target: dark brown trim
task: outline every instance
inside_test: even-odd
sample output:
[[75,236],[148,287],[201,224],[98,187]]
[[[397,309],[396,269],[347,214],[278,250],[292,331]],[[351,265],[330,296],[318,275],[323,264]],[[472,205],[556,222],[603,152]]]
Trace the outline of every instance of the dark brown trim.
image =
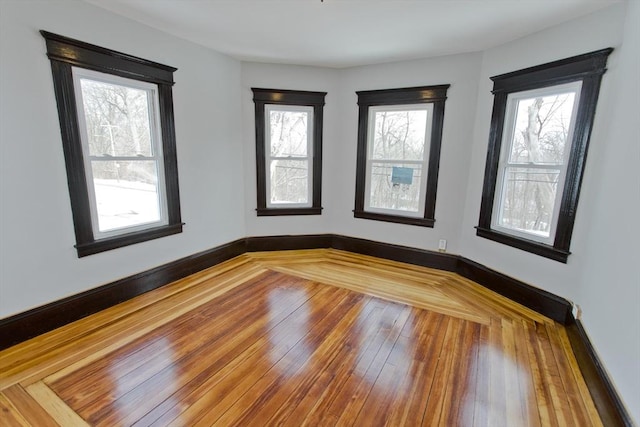
[[561,323],[566,323],[571,315],[571,304],[562,298],[507,276],[460,256],[404,246],[333,234],[297,235],[249,237],[180,259],[164,265],[36,308],[4,319],[0,319],[0,349],[10,346],[102,310],[246,252],[303,249],[332,248],[457,273]]
[[359,91],[355,93],[358,95],[358,105],[374,106],[377,105],[392,105],[405,104],[424,103],[440,101],[444,101],[447,99],[446,92],[451,85],[447,84],[441,85],[423,86],[415,87],[375,90]]
[[[445,102],[447,98],[446,94],[450,84],[394,89],[361,91],[357,91],[359,111],[358,126],[356,178],[354,217],[389,222],[428,227],[434,227],[435,219],[435,211],[439,165],[442,137]],[[428,157],[427,182],[425,194],[425,207],[422,217],[410,217],[399,214],[376,213],[365,210],[365,198],[366,180],[369,107],[384,105],[424,104],[432,103],[434,107],[432,121],[429,154],[425,153]]]
[[[598,96],[602,77],[606,70],[606,62],[613,49],[608,48],[492,77],[494,98],[480,211],[476,235],[560,262],[566,263],[570,252],[570,245],[591,131],[595,115]],[[578,81],[582,82],[574,130],[563,188],[557,190],[562,192],[556,229],[553,245],[545,244],[513,235],[498,232],[492,229],[493,210],[497,184],[508,94]]]
[[288,250],[315,249],[320,249],[331,248],[334,236],[330,234],[321,234],[317,235],[290,235],[272,236],[246,237],[246,248],[247,252],[271,251]]
[[460,256],[456,272],[462,276],[471,280],[493,291],[554,320],[565,325],[569,320],[571,315],[572,306],[570,302],[563,298],[539,288],[530,285],[519,280],[501,273],[469,259]]
[[403,262],[416,265],[448,271],[455,272],[457,268],[458,256],[450,254],[442,253],[398,245],[345,236],[333,235],[332,248],[386,259]]
[[602,75],[606,70],[607,59],[614,48],[603,49],[567,58],[491,77],[494,82],[493,93],[505,91],[508,92],[529,90],[533,88],[561,84],[565,82],[575,81],[581,77],[589,75]]
[[544,315],[565,325],[571,318],[571,303],[563,298],[498,272],[461,256],[398,245],[339,235],[298,235],[296,236],[275,236],[253,237],[247,238],[247,252],[260,251],[326,248],[332,248],[441,270],[454,272]]
[[501,243],[529,252],[551,259],[564,263],[567,263],[570,252],[555,248],[552,246],[537,242],[524,239],[490,229],[486,229],[478,226],[476,229],[476,235],[491,240]]
[[[258,216],[301,215],[320,215],[322,211],[321,202],[322,170],[323,109],[327,92],[321,92],[252,88],[255,113],[256,163],[257,207],[256,211]],[[266,172],[265,106],[268,104],[307,106],[313,107],[313,143],[312,174],[312,200],[311,207],[298,208],[278,207],[267,207]]]
[[316,235],[298,235],[247,237],[155,268],[0,320],[0,350],[16,344],[140,295],[247,252],[304,249],[333,248],[457,273],[561,323],[565,324],[571,345],[584,378],[604,424],[608,426],[634,426],[632,421],[596,353],[580,321],[574,319],[571,313],[571,304],[565,299],[512,278],[461,256],[339,235],[320,234]]
[[247,237],[170,263],[31,310],[0,320],[0,349],[4,348],[49,331],[189,275],[246,252],[303,249],[333,248],[457,273],[562,323],[567,322],[571,312],[571,304],[562,298],[514,279],[460,256],[404,246],[333,234],[298,235]]
[[357,253],[448,271],[454,272],[544,315],[563,324],[567,322],[571,313],[571,303],[565,299],[543,290],[532,286],[508,276],[461,256],[438,252],[344,236],[334,236],[331,247]]
[[301,208],[257,208],[256,211],[258,216],[270,216],[293,215],[319,215],[323,212],[321,207],[303,207]]
[[181,233],[183,229],[183,223],[172,225],[168,225],[152,228],[137,232],[123,234],[123,235],[105,239],[101,239],[84,244],[76,244],[75,246],[79,257],[82,257],[110,250],[129,245],[167,236]]
[[368,219],[386,222],[420,226],[433,228],[435,223],[435,219],[427,219],[420,217],[414,217],[394,215],[384,214],[372,212],[362,211],[358,211],[354,210],[354,217],[357,218]]
[[[54,89],[58,112],[76,240],[77,256],[81,257],[182,232],[181,212],[180,208],[176,142],[172,94],[173,74],[176,68],[157,63],[45,31],[39,31],[45,40],[51,65]],[[74,66],[155,84],[157,84],[164,170],[164,177],[168,224],[141,231],[128,233],[124,230],[117,236],[95,239],[91,216],[90,199],[81,140],[72,70]]]
[[614,427],[622,426],[629,427],[635,426],[632,419],[616,390],[596,352],[580,320],[576,320],[571,315],[571,322],[565,326],[572,349],[593,400],[604,425]]
[[60,300],[55,301],[22,313],[0,320],[0,350],[47,332],[135,297],[144,293],[158,288],[217,264],[246,252],[245,245],[245,239],[240,239],[233,242],[177,260],[172,262]]
[[57,61],[84,68],[115,74],[120,76],[149,82],[173,85],[173,72],[177,71],[177,68],[144,59],[56,34],[41,30],[41,35],[46,39],[47,55],[52,61]]

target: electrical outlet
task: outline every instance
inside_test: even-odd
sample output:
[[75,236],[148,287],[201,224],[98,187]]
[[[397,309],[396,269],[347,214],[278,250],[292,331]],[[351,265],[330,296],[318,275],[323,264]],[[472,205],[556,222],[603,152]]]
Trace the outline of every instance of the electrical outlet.
[[580,306],[577,304],[573,303],[572,308],[572,313],[575,319],[581,319],[582,314],[582,310]]
[[446,252],[447,243],[446,239],[440,239],[439,242],[438,248],[439,252]]

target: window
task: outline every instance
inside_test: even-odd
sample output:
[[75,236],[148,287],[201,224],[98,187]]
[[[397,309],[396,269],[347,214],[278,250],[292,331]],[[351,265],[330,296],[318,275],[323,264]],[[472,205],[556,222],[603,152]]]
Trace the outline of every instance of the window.
[[80,257],[156,238],[182,232],[180,215],[171,88],[173,84],[173,73],[176,69],[50,33],[40,31],[46,40],[48,56],[51,61],[54,85],[58,107],[76,237],[76,249]]
[[322,116],[325,92],[294,91],[252,88],[255,108],[257,179],[257,216],[321,214],[322,123]]
[[434,217],[444,108],[448,85],[357,92],[359,109],[357,176],[354,217],[432,227],[435,221]]
[[494,77],[494,103],[480,217],[477,235],[562,262],[567,261],[586,154],[601,80],[611,48],[511,73]]

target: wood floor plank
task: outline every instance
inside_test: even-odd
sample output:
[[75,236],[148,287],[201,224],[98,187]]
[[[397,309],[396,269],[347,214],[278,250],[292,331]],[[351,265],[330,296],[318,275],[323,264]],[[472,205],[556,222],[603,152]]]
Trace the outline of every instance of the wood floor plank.
[[212,407],[195,425],[207,425],[213,421],[220,425],[242,424],[242,420],[250,416],[247,411],[260,408],[279,387],[281,381],[285,380],[289,376],[295,376],[305,365],[315,350],[322,343],[322,338],[328,331],[327,327],[333,327],[362,300],[362,296],[356,297],[347,293],[335,299],[335,304],[331,307],[318,306],[317,316],[327,320],[320,323],[314,322],[307,326],[307,330],[301,334],[295,334],[296,342],[278,352],[268,354],[272,364],[257,372],[252,377],[245,379],[235,387],[231,391],[218,405]]
[[520,379],[521,373],[519,369],[515,345],[514,327],[512,321],[507,319],[502,319],[501,323],[502,359],[503,378],[504,383],[506,420],[508,424],[515,424],[523,420],[524,412],[522,405],[522,400],[512,398],[519,395]]
[[18,411],[28,425],[43,427],[56,427],[59,425],[55,421],[43,407],[23,388],[19,385],[14,385],[3,390],[2,393],[11,403],[13,407]]
[[[310,389],[300,402],[292,409],[282,409],[290,414],[277,413],[272,419],[275,424],[286,417],[291,421],[307,419],[310,425],[318,425],[324,423],[327,419],[339,419],[334,415],[329,416],[327,409],[335,400],[341,398],[341,392],[354,366],[358,365],[362,359],[371,353],[367,351],[370,345],[377,345],[380,325],[396,319],[398,315],[398,311],[394,309],[391,310],[385,305],[373,299],[370,313],[363,314],[358,321],[356,333],[347,337],[342,350],[343,354],[336,356],[337,366],[331,369],[326,369],[312,385]],[[318,417],[314,421],[312,414]]]
[[465,322],[463,333],[458,337],[458,341],[453,356],[453,360],[458,362],[452,368],[452,375],[445,394],[445,404],[440,424],[448,426],[456,426],[471,425],[473,419],[473,415],[475,404],[475,383],[472,379],[476,378],[475,365],[477,359],[478,345],[481,325],[470,322]]
[[546,331],[554,359],[555,364],[558,368],[558,375],[560,379],[561,393],[565,396],[568,403],[569,409],[568,413],[569,419],[577,425],[584,426],[597,426],[601,425],[598,419],[592,420],[589,417],[589,412],[585,406],[580,392],[578,383],[575,379],[573,372],[570,366],[570,359],[567,358],[562,348],[562,343],[556,329],[550,325],[546,325]]
[[425,409],[429,398],[435,371],[442,353],[442,349],[447,329],[447,318],[439,313],[428,312],[426,316],[420,316],[423,320],[422,329],[415,334],[418,338],[415,345],[414,360],[409,376],[411,380],[406,386],[405,395],[398,393],[399,405],[395,407],[387,420],[386,425],[392,426],[407,425],[413,422],[417,423],[423,419]]
[[559,337],[565,358],[568,362],[573,379],[583,401],[585,410],[587,411],[587,418],[596,426],[601,426],[602,422],[596,408],[584,379],[579,368],[565,329],[563,328],[556,328],[556,332]]
[[[441,420],[444,414],[446,418],[447,407],[453,403],[445,400],[446,390],[450,386],[450,382],[455,375],[452,370],[454,363],[453,357],[440,357],[434,376],[434,379],[427,404],[422,421],[422,426],[436,426],[441,425]],[[455,353],[458,340],[464,326],[464,322],[456,318],[451,318],[445,334],[441,355],[449,355]]]
[[3,370],[4,374],[0,379],[0,389],[19,382],[24,386],[64,369],[72,371],[80,367],[88,364],[119,347],[126,342],[132,341],[154,329],[159,325],[183,314],[200,305],[204,301],[217,296],[237,285],[240,277],[245,280],[263,273],[263,269],[254,269],[242,273],[239,277],[233,276],[229,277],[217,284],[218,286],[193,294],[186,300],[175,301],[171,298],[161,300],[145,309],[135,311],[120,322],[115,322],[104,328],[92,331],[91,333],[44,354],[40,354],[32,359],[23,360],[21,364],[16,365],[11,359],[7,358],[11,366]]
[[544,375],[546,372],[544,364],[544,358],[538,345],[537,340],[536,325],[523,321],[524,328],[527,338],[526,342],[529,354],[530,367],[534,384],[536,396],[536,402],[539,412],[541,424],[545,426],[558,426],[558,422],[556,417],[551,394],[547,385],[547,381]]
[[199,283],[209,281],[224,273],[238,269],[249,262],[248,258],[240,256],[177,281],[168,286],[161,287],[152,292],[143,294],[133,299],[120,304],[116,306],[49,332],[0,352],[0,365],[7,374],[14,367],[45,354],[50,354],[54,349],[62,347],[67,343],[75,341],[94,330],[101,329],[115,322],[121,318],[145,307],[156,303],[160,300],[182,292],[186,289],[191,289]]
[[469,308],[462,305],[443,294],[438,287],[425,287],[413,288],[401,282],[394,282],[396,286],[392,289],[388,287],[389,282],[377,277],[371,273],[365,274],[359,271],[355,273],[347,274],[347,270],[343,268],[334,268],[329,264],[316,263],[307,265],[279,267],[274,268],[278,271],[310,279],[316,279],[325,283],[364,293],[388,300],[402,302],[417,307],[429,310],[435,310],[442,313],[481,323],[488,323],[489,319],[485,316],[480,315]]
[[42,408],[61,426],[70,427],[87,427],[90,425],[75,412],[54,392],[43,382],[38,382],[32,384],[26,389],[33,399],[37,401]]
[[376,320],[381,312],[382,307],[375,299],[370,298],[358,314],[356,319],[348,325],[344,325],[342,330],[335,329],[338,335],[333,338],[334,344],[331,352],[327,352],[327,357],[319,358],[317,354],[312,355],[312,363],[305,368],[311,373],[295,381],[286,381],[271,401],[270,406],[264,405],[258,413],[254,414],[255,419],[268,420],[268,424],[275,425],[286,423],[292,423],[305,417],[311,407],[327,389],[338,375],[343,374],[354,362],[358,355],[357,349],[371,338],[377,329],[378,324]]
[[[265,329],[263,334],[250,347],[233,359],[229,358],[228,363],[215,372],[210,374],[205,381],[200,382],[194,381],[182,388],[174,401],[166,401],[140,420],[140,425],[146,425],[153,420],[153,425],[166,425],[173,420],[184,425],[190,425],[205,415],[216,401],[236,388],[251,384],[260,369],[266,370],[271,367],[271,363],[264,364],[265,355],[270,355],[270,358],[283,353],[300,339],[299,325],[314,319],[325,316],[329,308],[316,304],[312,310],[307,310],[301,305],[286,317],[271,316],[270,329]],[[332,289],[324,288],[316,294],[322,300]],[[337,303],[346,297],[346,293],[333,294],[334,301]],[[220,359],[226,361],[225,357]]]
[[517,399],[521,408],[521,415],[524,426],[540,427],[541,419],[536,398],[535,380],[529,357],[528,344],[527,345],[528,337],[524,324],[516,321],[511,324],[513,331],[515,346],[516,365],[518,372],[517,382],[518,386],[518,390]]
[[[376,393],[383,392],[375,386],[379,375],[399,337],[401,331],[411,314],[411,308],[405,306],[399,310],[397,319],[381,328],[382,333],[379,340],[373,339],[381,344],[367,347],[365,356],[358,362],[348,382],[344,386],[341,395],[341,399],[336,399],[328,412],[338,416],[338,423],[346,425],[356,418],[361,411],[364,404],[372,391]],[[336,407],[338,404],[341,410]]]
[[[203,345],[192,351],[175,357],[170,364],[141,383],[133,384],[126,393],[114,399],[111,393],[106,393],[98,405],[94,404],[90,407],[82,407],[81,411],[94,414],[89,418],[92,423],[98,425],[112,425],[116,423],[130,425],[179,391],[193,381],[210,375],[211,371],[222,367],[229,351],[235,356],[243,351],[255,341],[257,335],[265,333],[264,329],[271,317],[265,316],[262,323],[251,324],[255,317],[265,313],[248,308],[246,321],[241,321],[237,316],[228,316],[227,326],[214,322],[210,325],[219,329],[215,334],[202,333]],[[286,317],[304,301],[304,297],[295,293],[293,298],[285,298],[281,293],[282,301],[278,301],[279,310],[275,310],[269,313],[277,323],[281,319]],[[201,376],[203,367],[207,367],[206,374]],[[244,312],[245,306],[240,305],[237,309]],[[177,364],[181,369],[176,369]]]
[[[245,425],[252,419],[261,419],[254,415],[266,407],[269,409],[269,403],[288,380],[294,381],[296,377],[302,373],[313,358],[323,358],[340,344],[330,339],[332,329],[336,328],[345,327],[356,319],[364,300],[364,296],[349,292],[342,304],[338,304],[317,323],[317,328],[312,328],[305,334],[284,354],[275,356],[274,364],[250,387],[238,389],[238,398],[225,409],[211,409],[195,426],[207,425],[215,419],[216,425]],[[214,418],[219,412],[223,412],[219,418]]]
[[490,327],[483,325],[480,331],[480,335],[478,347],[477,363],[475,371],[476,372],[475,393],[476,398],[474,405],[473,426],[489,426],[488,421],[489,414],[492,407],[492,403],[490,399],[490,380],[492,375],[490,362],[491,356]]
[[[239,309],[250,293],[257,297],[267,294],[270,284],[279,279],[266,273],[250,281],[244,286],[237,287],[222,296],[213,303],[206,303],[176,319],[172,323],[162,326],[88,366],[88,369],[78,369],[63,377],[58,378],[60,374],[47,379],[47,383],[73,406],[80,409],[94,403],[99,398],[99,394],[108,395],[110,400],[115,400],[175,362],[176,358],[181,354],[191,354],[207,342],[211,342],[224,337],[226,331],[219,326],[219,322]],[[113,376],[118,376],[118,395],[99,385],[112,381]],[[246,307],[248,313],[257,308],[250,303]],[[209,319],[204,329],[200,328],[203,318]],[[93,386],[87,390],[84,379]],[[239,314],[236,322],[241,322],[242,318]],[[256,299],[254,305],[261,300]]]
[[396,426],[602,426],[562,325],[453,273],[331,249],[248,253],[4,351],[0,352],[0,425],[107,425],[164,426],[169,425]]
[[18,410],[6,396],[4,393],[0,393],[0,410],[1,420],[3,424],[9,427],[30,427],[31,425],[24,417],[22,413]]

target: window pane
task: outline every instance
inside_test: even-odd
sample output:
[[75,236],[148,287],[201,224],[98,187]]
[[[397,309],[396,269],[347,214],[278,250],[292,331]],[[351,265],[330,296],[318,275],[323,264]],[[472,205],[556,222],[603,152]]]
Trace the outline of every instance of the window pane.
[[83,78],[80,80],[90,156],[153,156],[150,133],[150,113],[148,91],[130,87]]
[[541,96],[518,100],[515,126],[510,155],[510,163],[563,164],[564,160],[565,146],[570,129],[575,96],[575,92]]
[[375,113],[375,123],[373,140],[372,159],[378,159],[401,160],[423,160],[424,153],[425,137],[427,114],[427,110],[410,110],[408,111],[379,111]]
[[148,223],[161,221],[160,198],[158,190],[156,161],[142,160],[140,161],[92,161],[93,181],[98,216],[99,230],[101,232]]
[[269,115],[270,131],[270,153],[272,157],[303,157],[307,156],[307,146],[308,142],[307,137],[309,113],[305,112],[271,110]]
[[419,208],[422,165],[396,163],[398,164],[378,163],[374,162],[371,167],[370,188],[370,199],[369,206],[373,208],[390,209],[412,212],[418,212]]
[[549,237],[552,222],[558,182],[560,170],[553,170],[506,167],[502,193],[499,226],[534,234],[544,237]]
[[270,165],[271,191],[270,199],[271,203],[308,203],[308,175],[309,177],[308,162],[305,160],[272,160]]

